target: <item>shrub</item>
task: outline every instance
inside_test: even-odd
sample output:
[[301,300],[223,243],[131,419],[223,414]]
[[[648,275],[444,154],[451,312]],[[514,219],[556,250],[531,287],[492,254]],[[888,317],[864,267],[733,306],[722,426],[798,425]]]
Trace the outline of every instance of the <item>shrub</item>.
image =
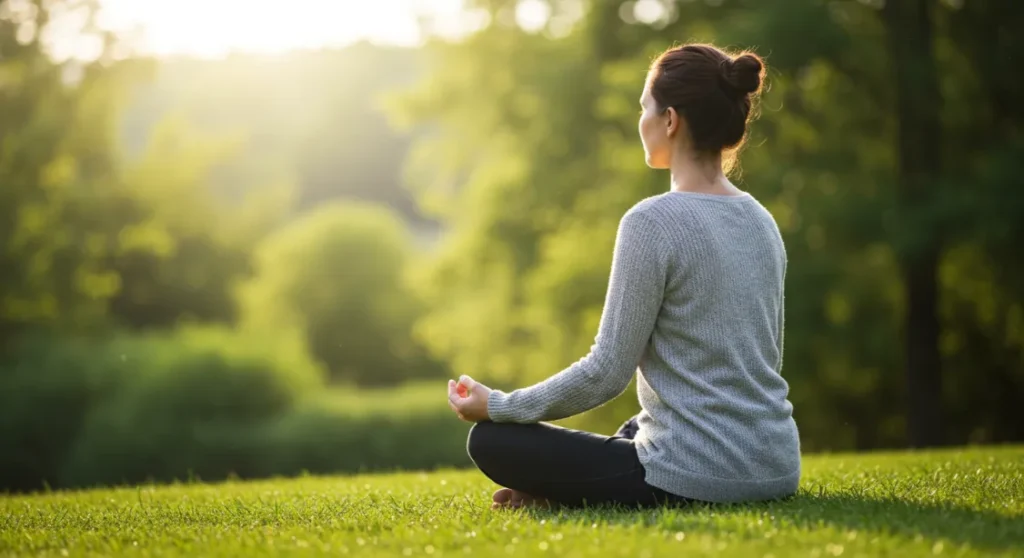
[[129,364],[116,356],[124,344],[122,340],[107,342],[105,351],[97,351],[94,344],[80,340],[60,340],[42,335],[19,339],[6,353],[0,365],[0,489],[25,490],[40,488],[44,483],[55,484],[61,467],[71,446],[78,437],[80,428],[91,410],[102,406],[130,375]]
[[442,395],[444,384],[439,383],[391,389],[371,390],[335,390],[312,400],[270,424],[259,436],[259,446],[268,453],[259,460],[266,469],[259,472],[259,476],[278,474],[357,472],[406,469],[429,469],[470,465],[465,446],[469,425],[457,419],[444,402]]
[[337,473],[373,470],[422,469],[470,464],[464,448],[468,426],[454,417],[441,398],[442,382],[373,390],[325,389],[320,372],[295,340],[255,338],[219,329],[189,329],[177,332],[139,336],[122,335],[100,340],[41,338],[21,341],[0,366],[0,490],[34,490],[46,484],[61,488],[189,479],[219,480],[234,475],[245,478],[314,473]]
[[281,344],[237,335],[224,330],[200,329],[183,331],[175,335],[150,338],[141,342],[137,352],[124,355],[121,359],[137,364],[137,371],[114,396],[89,414],[61,472],[61,485],[134,483],[147,480],[168,481],[193,475],[221,479],[235,468],[235,458],[220,442],[227,434],[239,436],[265,422],[287,413],[306,395],[322,384],[318,368]]
[[364,204],[347,203],[323,206],[272,235],[259,248],[256,259],[256,276],[240,290],[243,321],[246,327],[266,331],[279,331],[283,326],[300,330],[310,352],[327,370],[332,380],[363,385],[396,384],[409,379],[440,375],[440,369],[413,338],[412,326],[422,310],[403,280],[410,261],[411,240],[400,219],[387,208]]
[[195,456],[216,454],[216,448],[202,451],[203,430],[223,424],[251,428],[253,423],[287,412],[304,396],[322,384],[319,370],[290,343],[242,337],[225,330],[190,329],[179,332],[140,336],[122,335],[93,339],[36,336],[15,342],[0,363],[0,489],[27,490],[40,488],[45,484],[61,486],[187,476],[190,463],[204,463]]

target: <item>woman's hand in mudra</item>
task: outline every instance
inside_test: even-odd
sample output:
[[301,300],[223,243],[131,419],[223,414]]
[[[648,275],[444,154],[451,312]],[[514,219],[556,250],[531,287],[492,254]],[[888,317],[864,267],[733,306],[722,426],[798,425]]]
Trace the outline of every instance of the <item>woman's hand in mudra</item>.
[[488,399],[492,390],[486,386],[473,380],[470,376],[462,375],[458,381],[448,380],[448,395],[449,405],[456,413],[460,419],[470,422],[477,422],[489,420],[488,405]]

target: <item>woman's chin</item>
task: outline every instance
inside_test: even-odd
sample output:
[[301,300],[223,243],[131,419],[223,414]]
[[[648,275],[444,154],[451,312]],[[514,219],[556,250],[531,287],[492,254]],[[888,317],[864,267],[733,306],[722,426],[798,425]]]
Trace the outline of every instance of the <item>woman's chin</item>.
[[651,156],[646,156],[645,161],[646,165],[651,169],[656,170],[663,170],[669,167],[668,165],[660,164],[657,162],[652,160]]

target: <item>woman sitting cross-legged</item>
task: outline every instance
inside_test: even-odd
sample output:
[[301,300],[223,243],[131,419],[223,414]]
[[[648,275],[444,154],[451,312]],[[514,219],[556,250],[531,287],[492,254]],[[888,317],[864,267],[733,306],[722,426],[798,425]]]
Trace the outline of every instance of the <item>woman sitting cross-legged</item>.
[[[755,198],[734,186],[724,175],[744,140],[753,105],[765,71],[761,59],[749,52],[735,57],[709,45],[688,45],[667,50],[651,64],[640,100],[639,132],[650,168],[671,170],[670,191],[640,201],[622,217],[617,233],[606,300],[595,342],[587,356],[539,384],[507,393],[490,389],[466,376],[448,384],[449,405],[462,419],[475,422],[468,439],[468,453],[483,473],[504,488],[494,494],[495,507],[548,503],[569,506],[608,504],[639,506],[693,502],[742,502],[784,498],[796,492],[801,472],[799,441],[782,369],[786,252],[775,220]],[[640,413],[612,437],[545,424],[598,407],[624,392],[636,372]]]

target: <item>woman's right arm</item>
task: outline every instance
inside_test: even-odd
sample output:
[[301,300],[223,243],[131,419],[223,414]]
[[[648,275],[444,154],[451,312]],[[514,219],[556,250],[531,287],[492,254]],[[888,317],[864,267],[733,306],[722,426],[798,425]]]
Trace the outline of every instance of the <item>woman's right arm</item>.
[[488,411],[492,421],[528,423],[561,419],[595,408],[620,395],[628,386],[648,344],[661,306],[668,271],[668,246],[658,223],[636,206],[624,216],[619,225],[606,298],[597,335],[589,353],[577,362],[553,376],[535,385],[508,393],[493,390],[488,399]]

